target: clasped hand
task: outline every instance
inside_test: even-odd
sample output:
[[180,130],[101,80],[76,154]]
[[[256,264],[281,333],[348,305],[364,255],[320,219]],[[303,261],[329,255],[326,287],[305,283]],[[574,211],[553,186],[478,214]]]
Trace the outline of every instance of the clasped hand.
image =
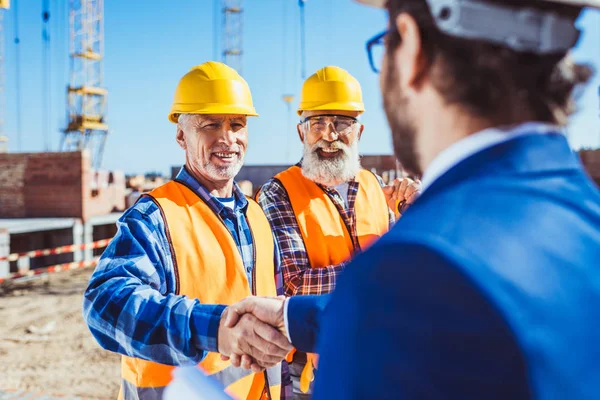
[[259,372],[275,365],[285,358],[292,348],[287,338],[284,323],[283,311],[284,297],[280,296],[275,298],[259,297],[249,297],[237,303],[226,308],[221,318],[218,334],[218,349],[222,359],[231,361],[232,365]]

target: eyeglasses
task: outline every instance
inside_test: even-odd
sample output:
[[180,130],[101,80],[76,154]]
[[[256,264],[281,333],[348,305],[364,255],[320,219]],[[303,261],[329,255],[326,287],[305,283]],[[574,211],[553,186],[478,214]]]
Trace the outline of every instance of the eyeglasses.
[[370,65],[372,69],[375,73],[379,73],[381,69],[381,64],[385,50],[385,38],[389,31],[390,30],[385,30],[367,41],[366,48]]
[[352,132],[354,126],[358,123],[358,119],[349,116],[333,115],[326,115],[310,116],[301,121],[311,133],[320,134],[324,134],[327,130],[329,125],[331,124],[335,132],[340,136],[346,136]]

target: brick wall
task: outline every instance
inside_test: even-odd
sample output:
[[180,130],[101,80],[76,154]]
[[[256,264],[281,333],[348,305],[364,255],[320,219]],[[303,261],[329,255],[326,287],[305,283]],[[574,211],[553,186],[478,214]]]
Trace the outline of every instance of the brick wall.
[[100,173],[101,184],[96,184],[96,190],[92,190],[92,170],[88,151],[46,153],[0,153],[0,218],[67,217],[81,218],[85,220],[92,216],[105,214],[115,210],[124,210],[125,184],[124,175],[117,173]]
[[82,195],[82,177],[89,167],[89,160],[85,157],[88,153],[74,152],[67,152],[63,153],[32,153],[27,156],[28,161],[24,187],[25,199],[25,207],[27,211],[27,217],[78,217],[83,214]]
[[23,191],[26,162],[11,155],[6,153],[0,153],[0,216],[12,216],[17,217],[24,213],[25,206],[24,191]]
[[84,167],[84,157],[82,152],[67,152],[63,153],[6,153],[0,154],[0,217],[79,217],[82,213],[81,195],[82,191],[82,174]]

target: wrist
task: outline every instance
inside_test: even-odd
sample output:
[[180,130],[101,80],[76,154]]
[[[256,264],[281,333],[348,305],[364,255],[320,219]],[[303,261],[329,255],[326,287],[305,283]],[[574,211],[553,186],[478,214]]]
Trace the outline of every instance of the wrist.
[[217,352],[217,345],[220,321],[223,313],[226,308],[226,305],[210,305],[200,304],[198,299],[192,309],[189,321],[190,336],[194,347],[199,350],[211,352]]
[[224,323],[225,323],[228,311],[228,307],[223,309],[223,310],[219,319],[219,323],[214,325],[216,325],[215,344],[215,348],[211,350],[224,354],[228,351],[221,347],[226,344],[225,335],[226,327],[224,327]]

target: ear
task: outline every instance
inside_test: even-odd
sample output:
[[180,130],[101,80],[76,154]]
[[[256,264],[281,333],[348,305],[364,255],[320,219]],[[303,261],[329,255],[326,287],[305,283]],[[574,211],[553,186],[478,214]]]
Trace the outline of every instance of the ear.
[[298,125],[297,123],[297,131],[301,142],[304,143],[304,133],[302,132],[301,125],[303,125],[299,123]]
[[364,129],[364,124],[363,126],[361,123],[359,132],[357,136],[357,140],[361,141],[360,140]]
[[177,125],[176,140],[180,147],[184,150],[186,150],[187,145],[185,139],[185,134],[183,130],[179,124]]
[[422,39],[417,22],[412,16],[406,13],[401,13],[396,18],[396,28],[402,40],[395,54],[395,64],[399,70],[400,87],[404,90],[416,89],[427,68],[427,63],[422,48]]

